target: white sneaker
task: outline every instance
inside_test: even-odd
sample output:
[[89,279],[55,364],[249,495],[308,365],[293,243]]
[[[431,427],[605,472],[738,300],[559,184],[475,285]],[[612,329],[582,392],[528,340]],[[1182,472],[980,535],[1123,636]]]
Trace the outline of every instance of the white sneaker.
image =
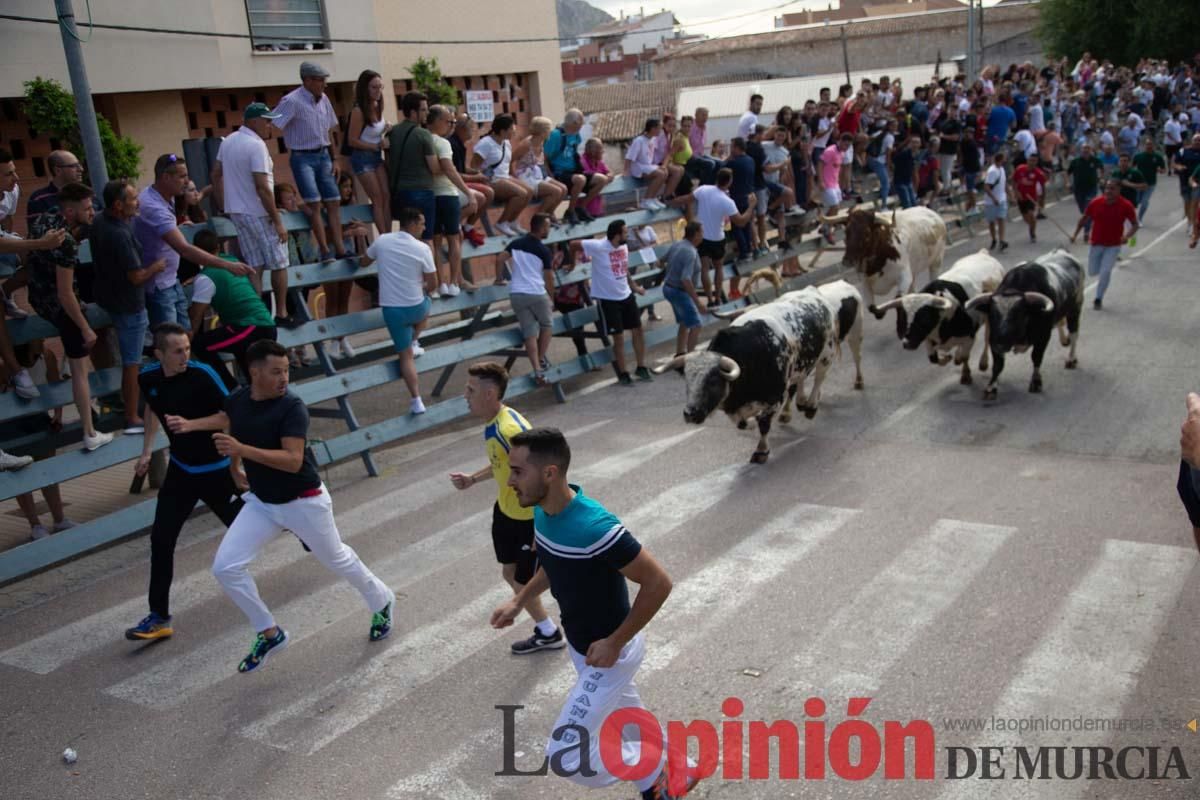
[[18,456],[10,454],[0,449],[0,471],[14,471],[25,467],[33,463],[34,459],[29,456]]
[[530,232],[515,222],[511,222],[510,227],[517,233],[514,235],[521,236],[525,235]]
[[306,366],[310,366],[318,363],[319,360],[314,349],[308,346],[304,346],[300,348],[301,360],[302,365]]
[[446,288],[450,297],[456,297],[460,295],[461,291],[459,287],[455,284],[448,284]]
[[4,296],[4,305],[7,316],[14,319],[24,319],[29,316],[28,312],[21,308],[9,296]]
[[27,369],[22,369],[12,376],[11,382],[18,397],[28,400],[34,399],[40,396],[40,391],[34,383]]
[[46,538],[50,535],[50,531],[43,525],[39,523],[31,527],[31,539],[35,541]]
[[344,337],[339,340],[343,356],[348,359],[355,357],[356,352],[347,338]]
[[76,526],[76,523],[65,517],[61,522],[54,523],[51,530],[52,533],[58,533],[67,530]]
[[83,437],[83,446],[86,451],[91,452],[113,441],[113,434],[101,432],[97,431],[95,435],[90,437],[85,435]]
[[418,343],[420,342],[414,339],[411,346],[411,350],[414,358],[418,357],[425,353],[425,349]]
[[415,397],[411,400],[410,407],[410,413],[413,415],[419,415],[426,412],[426,408],[421,398],[419,397]]
[[438,288],[438,293],[440,297],[444,298],[448,298],[453,296],[453,295],[448,284],[444,283],[441,283]]
[[640,207],[644,210],[653,212],[659,210],[659,207],[656,201],[648,198],[644,200],[640,203]]
[[517,236],[519,235],[509,222],[499,222],[493,227],[505,236]]
[[340,359],[342,356],[342,350],[337,339],[325,341],[325,349],[328,356],[332,359]]
[[785,213],[790,214],[798,214],[803,213],[803,209],[798,205],[794,205],[785,210]]

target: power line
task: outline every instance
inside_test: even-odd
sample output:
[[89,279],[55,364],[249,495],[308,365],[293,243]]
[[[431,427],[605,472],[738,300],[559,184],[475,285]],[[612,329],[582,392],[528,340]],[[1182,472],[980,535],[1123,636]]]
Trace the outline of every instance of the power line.
[[[532,37],[505,39],[374,39],[276,35],[268,36],[257,36],[246,33],[207,31],[97,23],[91,21],[89,4],[89,28],[127,32],[153,33],[196,37],[307,43],[317,40],[334,44],[456,45],[559,43],[576,41],[579,37]],[[791,0],[770,7],[688,24],[684,27],[696,28],[767,13],[771,13],[796,4],[802,0]],[[21,22],[58,25],[60,20],[9,14],[0,14],[0,19]],[[674,32],[675,26],[641,29],[637,33]]]

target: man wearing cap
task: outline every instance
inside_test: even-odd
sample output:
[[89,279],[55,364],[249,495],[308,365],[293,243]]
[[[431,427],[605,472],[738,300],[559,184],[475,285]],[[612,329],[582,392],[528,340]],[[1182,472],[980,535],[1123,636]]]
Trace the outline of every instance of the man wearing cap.
[[[341,131],[331,103],[324,91],[329,72],[319,64],[305,61],[300,66],[301,86],[284,96],[276,106],[274,124],[283,134],[290,153],[290,166],[302,199],[307,207],[313,234],[324,262],[346,257],[340,215],[340,194],[337,184],[339,173],[336,152],[336,138]],[[327,243],[324,223],[319,212],[323,202],[334,242]]]
[[249,275],[253,270],[238,261],[230,262],[208,253],[189,243],[177,226],[174,199],[184,192],[189,180],[187,166],[183,158],[174,154],[164,154],[156,160],[154,170],[155,181],[138,195],[138,215],[134,220],[134,233],[142,252],[142,268],[149,268],[162,258],[166,264],[146,284],[146,304],[151,329],[164,322],[175,322],[190,331],[188,299],[178,279],[178,269],[181,256],[198,265],[226,269],[238,275]]
[[256,271],[250,276],[260,293],[263,289],[262,272],[269,271],[271,288],[274,294],[278,325],[291,326],[292,320],[286,317],[286,303],[288,255],[288,234],[274,199],[273,161],[264,140],[271,136],[271,120],[279,119],[265,103],[254,102],[243,110],[243,125],[221,143],[211,177],[217,203],[226,211],[238,234],[237,242],[242,259]]

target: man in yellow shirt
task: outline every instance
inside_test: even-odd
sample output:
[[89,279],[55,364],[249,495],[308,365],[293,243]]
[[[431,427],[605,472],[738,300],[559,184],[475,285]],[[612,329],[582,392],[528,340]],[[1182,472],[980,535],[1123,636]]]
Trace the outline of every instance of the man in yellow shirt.
[[[502,575],[515,593],[519,593],[537,571],[537,558],[534,548],[533,508],[522,508],[513,488],[508,485],[510,470],[508,453],[512,436],[531,428],[529,422],[515,410],[502,403],[509,379],[506,369],[497,362],[480,362],[469,367],[465,396],[471,415],[485,421],[484,438],[490,464],[472,474],[450,473],[450,479],[457,489],[464,490],[491,476],[496,480],[498,495],[493,509],[492,538],[497,561],[502,565]],[[540,599],[536,597],[524,606],[536,624],[532,637],[511,644],[513,654],[522,655],[544,650],[564,648],[566,643],[562,633],[548,615]]]

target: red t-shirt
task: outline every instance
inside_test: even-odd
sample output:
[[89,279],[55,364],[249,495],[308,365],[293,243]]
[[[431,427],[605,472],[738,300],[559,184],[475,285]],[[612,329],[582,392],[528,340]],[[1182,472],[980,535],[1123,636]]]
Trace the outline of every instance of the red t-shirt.
[[1040,195],[1042,187],[1046,186],[1047,180],[1046,173],[1039,168],[1031,168],[1026,164],[1022,164],[1014,172],[1012,178],[1015,190],[1021,198],[1036,202]]
[[1126,198],[1118,197],[1115,202],[1109,203],[1103,195],[1091,200],[1084,213],[1093,221],[1090,240],[1092,245],[1107,246],[1120,246],[1126,220],[1136,225],[1137,215],[1133,205]]
[[853,105],[849,102],[846,107],[838,114],[836,121],[836,125],[838,133],[847,133],[857,134],[859,131],[862,112],[853,110]]

